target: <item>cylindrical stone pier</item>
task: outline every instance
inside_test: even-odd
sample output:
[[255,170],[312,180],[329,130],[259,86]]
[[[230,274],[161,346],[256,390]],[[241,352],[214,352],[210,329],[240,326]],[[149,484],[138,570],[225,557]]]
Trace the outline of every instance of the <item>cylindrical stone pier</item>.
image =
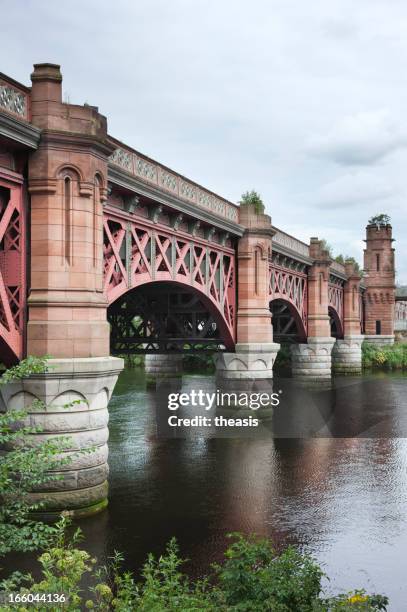
[[362,370],[362,352],[361,348],[364,337],[361,333],[361,319],[360,285],[361,279],[360,274],[352,260],[347,260],[345,264],[345,270],[347,279],[344,285],[343,313],[344,327],[344,335],[343,339],[337,339],[333,348],[332,355],[332,360],[333,372],[337,374],[360,374]]
[[360,374],[362,370],[362,352],[361,348],[364,337],[363,335],[354,335],[345,337],[342,339],[337,339],[333,347],[332,354],[332,368],[334,373],[339,374]]
[[153,386],[158,381],[180,379],[182,376],[182,354],[145,354],[145,369],[147,386]]
[[[66,447],[61,457],[70,457],[70,462],[62,466],[58,474],[63,478],[47,483],[32,493],[31,497],[33,501],[46,500],[40,514],[55,515],[67,510],[74,516],[85,516],[98,512],[107,505],[108,483],[108,404],[119,374],[123,367],[122,359],[110,357],[97,358],[49,359],[49,372],[37,374],[0,388],[3,401],[8,410],[17,410],[24,409],[29,413],[27,425],[41,428],[41,432],[35,435],[34,444],[60,437],[68,439]],[[32,408],[34,400],[40,400],[46,406],[39,410]]]
[[335,339],[331,337],[309,337],[307,344],[296,344],[291,346],[292,370],[292,375],[297,381],[304,382],[322,382],[331,380],[331,354]]

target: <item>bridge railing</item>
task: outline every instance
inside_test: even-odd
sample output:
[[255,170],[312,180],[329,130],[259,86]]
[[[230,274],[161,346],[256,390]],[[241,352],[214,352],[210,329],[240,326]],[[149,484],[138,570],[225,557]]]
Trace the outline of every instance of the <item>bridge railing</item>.
[[20,119],[28,121],[30,120],[30,90],[12,79],[1,73],[0,74],[0,111],[5,111]]
[[167,168],[153,160],[117,142],[112,139],[112,143],[118,146],[110,157],[110,163],[117,166],[141,180],[157,187],[172,195],[194,204],[217,215],[235,223],[239,223],[239,207]]
[[301,255],[309,258],[309,245],[301,241],[277,228],[273,227],[276,233],[273,237],[273,242]]
[[343,275],[345,275],[345,266],[339,262],[333,260],[330,266],[331,270],[333,270]]

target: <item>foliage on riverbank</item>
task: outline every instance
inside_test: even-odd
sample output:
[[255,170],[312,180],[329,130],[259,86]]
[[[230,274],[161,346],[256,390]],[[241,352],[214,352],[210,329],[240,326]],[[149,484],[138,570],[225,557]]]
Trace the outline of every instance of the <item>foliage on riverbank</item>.
[[[70,542],[66,540],[66,519],[62,519],[58,526],[58,533],[53,546],[39,557],[43,579],[37,583],[30,577],[15,576],[4,582],[1,587],[18,594],[20,612],[29,612],[30,606],[24,607],[24,598],[30,593],[46,594],[51,593],[67,594],[66,601],[51,608],[55,612],[62,610],[73,612],[85,609],[102,611],[135,612],[161,612],[165,610],[173,612],[201,611],[212,612],[263,612],[269,610],[275,612],[325,612],[366,611],[375,612],[387,609],[388,599],[380,595],[368,595],[363,590],[328,598],[323,594],[321,582],[324,575],[321,569],[312,557],[289,546],[281,554],[275,551],[269,540],[252,537],[246,538],[239,534],[231,534],[233,541],[226,551],[222,562],[213,566],[209,575],[204,578],[194,581],[180,570],[184,562],[180,557],[178,547],[174,538],[168,543],[165,553],[157,559],[150,554],[142,570],[142,578],[138,583],[130,572],[122,572],[120,568],[122,557],[116,553],[107,566],[97,568],[96,563],[85,550],[76,548],[79,532]],[[80,584],[86,574],[91,585],[87,593],[81,591]],[[35,609],[46,612],[51,607],[39,604]],[[4,606],[2,610],[9,612],[16,608]]]
[[365,342],[362,345],[362,364],[364,368],[379,368],[392,370],[397,369],[407,369],[407,343],[396,343],[392,345],[383,346],[379,347]]

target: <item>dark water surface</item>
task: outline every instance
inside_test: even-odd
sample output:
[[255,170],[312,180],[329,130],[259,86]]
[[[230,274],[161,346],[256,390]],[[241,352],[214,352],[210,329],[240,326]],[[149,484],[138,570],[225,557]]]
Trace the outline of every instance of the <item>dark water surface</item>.
[[[127,370],[121,375],[110,405],[110,500],[108,510],[97,516],[79,522],[86,535],[86,547],[102,560],[116,548],[125,554],[127,567],[137,571],[149,551],[161,554],[167,541],[175,535],[179,542],[182,556],[189,558],[188,571],[195,576],[205,572],[212,561],[219,560],[226,545],[226,533],[234,531],[251,532],[270,536],[278,546],[290,543],[297,544],[314,554],[331,578],[329,589],[333,592],[363,587],[368,590],[387,594],[391,600],[391,610],[402,611],[407,609],[406,561],[407,557],[407,377],[384,375],[338,380],[333,402],[322,391],[314,403],[318,410],[304,420],[304,399],[297,391],[289,397],[291,382],[286,387],[286,405],[292,430],[283,422],[278,433],[286,438],[273,438],[270,426],[254,436],[224,438],[205,430],[191,430],[179,438],[163,436],[160,422],[168,416],[167,406],[159,405],[158,394],[145,390],[144,375],[136,370]],[[213,388],[212,378],[184,376],[182,388]],[[275,388],[285,384],[274,381]]]

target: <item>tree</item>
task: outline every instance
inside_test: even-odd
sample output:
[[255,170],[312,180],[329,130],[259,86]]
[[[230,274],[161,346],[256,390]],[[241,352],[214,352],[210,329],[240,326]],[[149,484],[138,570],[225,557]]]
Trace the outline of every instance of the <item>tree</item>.
[[389,215],[384,213],[381,213],[371,217],[368,222],[369,225],[385,226],[389,224],[391,220]]
[[355,269],[356,273],[361,271],[359,263],[356,260],[353,256],[339,254],[335,257],[335,261],[343,265],[345,265],[346,262],[350,262],[354,264]]

